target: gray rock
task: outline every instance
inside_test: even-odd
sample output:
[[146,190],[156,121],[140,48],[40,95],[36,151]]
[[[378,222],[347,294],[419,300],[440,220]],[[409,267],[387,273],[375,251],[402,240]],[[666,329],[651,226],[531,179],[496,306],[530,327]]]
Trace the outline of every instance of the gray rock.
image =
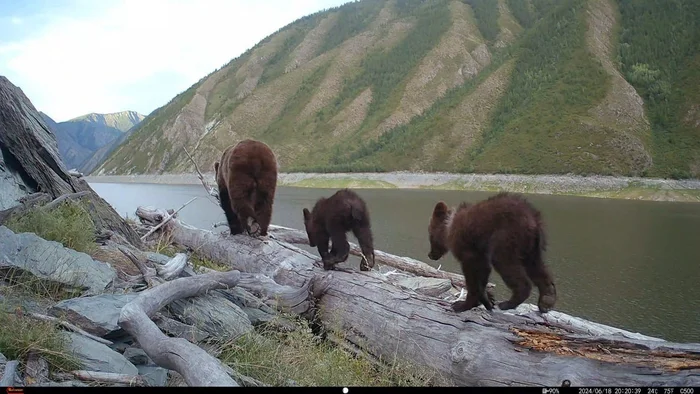
[[169,307],[171,313],[184,323],[192,325],[206,332],[214,338],[233,340],[249,332],[253,329],[251,322],[245,312],[231,301],[219,294],[214,293],[201,296],[187,298],[174,301]]
[[4,245],[0,251],[0,269],[12,269],[30,273],[39,278],[63,284],[70,287],[87,290],[86,294],[96,294],[104,291],[116,277],[116,272],[110,265],[93,260],[89,255],[66,248],[61,243],[45,240],[32,233],[24,233],[16,234],[5,226],[0,226],[0,245]]
[[156,264],[163,265],[170,261],[171,258],[165,255],[159,253],[151,252],[145,252],[146,257],[148,261]]
[[145,365],[149,363],[149,358],[147,354],[140,348],[131,347],[124,350],[123,356],[138,368],[139,365]]
[[80,327],[86,331],[97,336],[103,337],[108,336],[117,336],[124,333],[117,323],[122,307],[135,298],[137,294],[104,294],[94,296],[74,298],[60,302],[49,309],[49,314],[58,317],[65,316],[66,320]]
[[402,279],[397,282],[398,285],[407,289],[410,289],[422,294],[436,297],[450,290],[452,287],[451,281],[448,279],[433,278],[425,277],[412,277],[408,278]]
[[75,333],[69,332],[63,333],[67,338],[67,344],[70,351],[79,361],[83,366],[84,370],[100,372],[107,372],[130,375],[138,375],[138,369],[122,355],[116,352],[105,345]]
[[136,367],[138,368],[139,375],[143,376],[150,386],[159,387],[163,387],[167,385],[168,377],[168,370],[164,368],[160,367],[156,365],[140,365]]

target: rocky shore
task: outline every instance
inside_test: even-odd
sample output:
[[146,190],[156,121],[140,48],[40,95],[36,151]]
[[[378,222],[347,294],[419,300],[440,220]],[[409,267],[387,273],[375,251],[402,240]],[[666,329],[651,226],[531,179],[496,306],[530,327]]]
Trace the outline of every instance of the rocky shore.
[[[339,188],[343,187],[364,188],[384,188],[487,191],[508,191],[524,193],[568,195],[607,198],[615,198],[660,201],[700,202],[700,179],[680,180],[626,177],[559,175],[464,174],[434,173],[391,172],[389,173],[356,173],[336,174],[314,173],[284,173],[279,175],[279,184],[285,186],[321,188]],[[201,184],[195,173],[191,174],[179,174],[107,175],[86,177],[87,182],[118,183],[183,184]],[[213,182],[214,174],[207,172],[206,176]]]

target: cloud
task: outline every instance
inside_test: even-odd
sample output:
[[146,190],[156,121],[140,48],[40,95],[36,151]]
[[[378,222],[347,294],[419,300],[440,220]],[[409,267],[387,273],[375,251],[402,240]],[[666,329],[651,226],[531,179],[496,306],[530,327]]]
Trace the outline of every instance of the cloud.
[[160,106],[210,72],[224,64],[278,29],[298,18],[321,9],[339,5],[345,0],[176,0],[122,0],[94,9],[87,15],[76,16],[66,13],[53,16],[43,29],[28,37],[0,46],[0,66],[9,79],[22,88],[38,109],[60,121],[91,112],[111,112],[129,109],[147,113]]
[[23,23],[23,19],[18,17],[12,17],[10,20],[13,25],[21,25]]

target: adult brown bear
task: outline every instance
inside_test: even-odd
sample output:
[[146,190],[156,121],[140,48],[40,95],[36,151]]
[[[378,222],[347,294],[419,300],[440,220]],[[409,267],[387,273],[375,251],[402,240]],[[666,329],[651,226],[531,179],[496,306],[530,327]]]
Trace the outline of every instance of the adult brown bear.
[[[375,262],[373,244],[373,239],[368,209],[363,199],[354,192],[348,189],[343,189],[338,191],[330,197],[318,199],[312,210],[303,209],[304,224],[311,247],[317,247],[325,268],[329,270],[336,264],[347,260],[350,249],[346,234],[349,230],[353,232],[365,257],[361,262],[360,267],[361,271],[368,271],[373,267]],[[328,252],[329,240],[332,241],[332,249]]]
[[220,162],[215,162],[215,170],[221,206],[225,213],[231,235],[241,234],[244,230],[251,236],[266,235],[271,220],[273,203],[276,187],[278,169],[274,153],[267,145],[259,141],[246,139],[233,146],[228,147],[224,152]]
[[442,201],[435,205],[428,229],[431,248],[428,257],[436,261],[450,251],[461,264],[468,293],[465,301],[455,302],[452,306],[454,311],[459,312],[473,308],[482,303],[489,310],[493,310],[493,301],[487,296],[486,287],[492,266],[499,274],[512,292],[511,298],[498,304],[499,309],[503,310],[515,308],[528,298],[532,287],[530,280],[538,287],[539,293],[538,307],[542,314],[552,309],[556,301],[556,291],[552,276],[542,259],[546,246],[544,227],[540,212],[519,194],[500,193],[483,201],[473,204],[463,202],[456,209],[450,208]]

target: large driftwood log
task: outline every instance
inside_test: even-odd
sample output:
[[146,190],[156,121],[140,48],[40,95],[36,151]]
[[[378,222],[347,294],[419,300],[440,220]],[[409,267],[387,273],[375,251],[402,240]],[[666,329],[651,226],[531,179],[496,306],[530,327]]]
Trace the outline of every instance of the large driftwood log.
[[[317,316],[327,328],[341,330],[349,343],[385,360],[399,359],[410,362],[423,370],[432,369],[455,384],[484,386],[507,385],[559,386],[567,378],[573,386],[652,385],[697,386],[700,382],[700,344],[682,344],[669,342],[590,322],[555,311],[542,315],[530,304],[521,305],[515,312],[487,311],[481,307],[456,315],[445,301],[398,288],[385,280],[382,275],[374,271],[333,271],[325,293],[319,294]],[[218,263],[227,265],[242,272],[262,274],[283,285],[299,287],[325,273],[318,258],[292,245],[272,239],[254,238],[245,235],[227,236],[192,227],[172,219],[167,227],[173,242],[185,246]]]
[[199,347],[182,338],[172,338],[165,335],[151,319],[153,315],[165,306],[178,299],[194,296],[213,289],[236,286],[241,275],[237,270],[223,273],[216,273],[186,278],[182,278],[161,284],[142,292],[133,300],[123,307],[118,322],[119,326],[136,339],[146,354],[159,366],[176,371],[183,376],[189,386],[239,386],[229,375],[224,365],[218,360]]

